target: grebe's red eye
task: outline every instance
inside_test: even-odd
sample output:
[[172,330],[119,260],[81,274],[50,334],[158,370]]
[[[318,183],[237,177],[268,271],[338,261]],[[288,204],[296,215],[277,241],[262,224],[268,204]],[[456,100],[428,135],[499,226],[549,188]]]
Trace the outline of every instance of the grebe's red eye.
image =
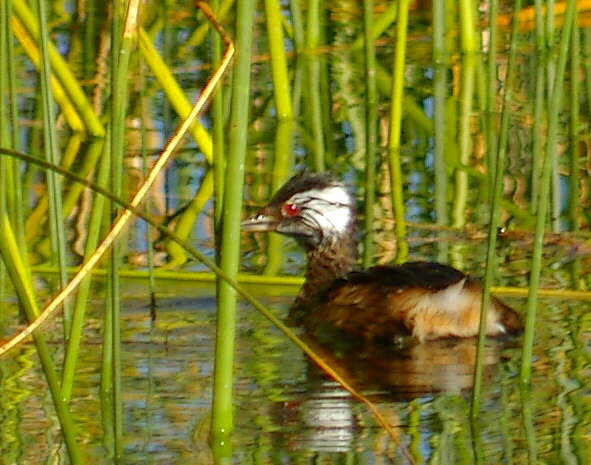
[[285,215],[291,217],[298,215],[301,211],[301,207],[299,205],[292,203],[288,203],[283,205],[282,210],[284,214]]

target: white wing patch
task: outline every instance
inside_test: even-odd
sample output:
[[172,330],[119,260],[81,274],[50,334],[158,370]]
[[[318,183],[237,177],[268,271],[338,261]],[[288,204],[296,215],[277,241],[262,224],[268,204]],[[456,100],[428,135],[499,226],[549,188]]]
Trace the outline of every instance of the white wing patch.
[[314,189],[293,195],[287,202],[300,205],[307,210],[305,214],[313,219],[323,231],[339,234],[346,233],[352,220],[353,208],[353,201],[350,195],[344,187],[336,185],[323,189]]

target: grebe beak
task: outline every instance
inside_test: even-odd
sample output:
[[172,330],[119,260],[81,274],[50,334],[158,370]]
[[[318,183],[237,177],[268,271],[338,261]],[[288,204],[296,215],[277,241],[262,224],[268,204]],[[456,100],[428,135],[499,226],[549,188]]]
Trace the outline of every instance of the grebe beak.
[[275,215],[266,214],[262,212],[260,212],[248,218],[241,223],[241,228],[243,231],[254,232],[260,232],[275,231],[280,221]]

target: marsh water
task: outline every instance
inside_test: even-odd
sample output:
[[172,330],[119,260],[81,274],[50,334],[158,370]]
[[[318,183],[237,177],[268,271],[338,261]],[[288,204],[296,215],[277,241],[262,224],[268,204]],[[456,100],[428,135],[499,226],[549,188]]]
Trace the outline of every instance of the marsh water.
[[[239,307],[234,381],[235,431],[229,444],[212,449],[209,436],[216,323],[216,293],[212,277],[203,275],[206,270],[138,220],[123,235],[125,261],[121,275],[122,334],[123,460],[124,464],[369,464],[406,463],[407,459],[362,403],[317,369],[297,347],[261,315],[243,301]],[[404,340],[388,346],[317,349],[359,389],[377,404],[416,463],[435,464],[591,464],[591,321],[588,302],[569,294],[539,298],[532,381],[528,389],[519,384],[522,336],[488,341],[482,410],[476,420],[469,417],[476,342],[471,339],[412,343]],[[244,212],[264,203],[290,173],[304,169],[321,143],[325,165],[343,178],[360,203],[361,243],[375,247],[371,263],[391,263],[396,253],[387,163],[378,164],[374,224],[363,223],[365,126],[363,56],[357,41],[363,22],[356,2],[344,2],[324,11],[322,47],[307,60],[317,59],[321,132],[311,114],[313,86],[306,75],[308,62],[289,55],[295,120],[279,123],[273,103],[272,82],[263,14],[257,15]],[[409,230],[410,260],[440,260],[478,277],[484,274],[489,197],[481,111],[474,108],[469,127],[471,171],[463,188],[454,171],[460,166],[460,70],[463,58],[456,48],[456,31],[449,34],[446,103],[447,195],[437,208],[435,200],[433,62],[429,11],[420,10],[421,1],[411,15],[405,90],[407,96],[401,153]],[[533,29],[525,29],[518,49],[519,76],[512,113],[496,284],[523,290],[498,296],[524,314],[533,243],[534,212],[528,199],[539,178],[532,155],[533,80],[543,64],[532,61]],[[29,342],[0,360],[0,464],[65,463],[67,457],[59,426],[34,345]],[[544,250],[543,289],[588,289],[588,199],[589,173],[587,139],[581,134],[577,143],[563,142],[564,153],[577,146],[578,178],[573,182],[570,159],[560,159],[554,170],[553,214]],[[97,272],[89,299],[82,347],[70,406],[87,464],[113,464],[108,437],[109,419],[101,405],[101,368],[108,286],[103,274]],[[190,242],[213,258],[213,206],[209,165],[199,145],[190,138],[152,191],[147,210],[173,229],[189,223]],[[151,70],[137,62],[133,71],[124,174],[127,192],[133,191],[179,120]],[[185,4],[174,10],[146,6],[145,25],[189,99],[196,94],[210,70],[210,50],[203,31],[204,19]],[[283,319],[297,291],[297,282],[274,278],[302,276],[306,257],[294,242],[268,234],[242,235],[242,274],[267,277],[247,287]],[[39,300],[45,303],[58,287],[47,228],[44,175],[34,166],[22,165],[27,245]],[[43,153],[34,67],[18,46],[20,149],[36,155]],[[81,36],[80,19],[55,4],[55,39],[81,78],[97,78],[84,86],[89,96],[100,87],[100,61],[82,61],[89,39]],[[378,156],[385,158],[394,33],[392,24],[378,40]],[[69,266],[81,263],[92,196],[77,194],[66,182]],[[60,145],[66,164],[86,175],[94,170],[100,143],[74,133],[63,118],[59,120]],[[8,338],[24,324],[11,288],[2,280],[0,338]],[[59,316],[43,328],[58,368],[64,359],[63,322]],[[109,36],[98,14],[95,31],[98,54]],[[501,30],[498,67],[503,78],[508,28]],[[581,26],[585,50],[591,50],[591,32]],[[376,17],[389,12],[387,2],[376,2]],[[147,261],[155,262],[153,286],[147,272]],[[436,224],[443,204],[450,217]],[[285,47],[292,53],[295,39],[289,36]],[[588,129],[588,115],[581,115],[581,128]],[[286,32],[292,18],[285,6]],[[569,130],[566,122],[560,132],[565,141]],[[204,126],[211,128],[211,116],[205,115]],[[232,11],[223,24],[232,27]],[[585,110],[591,99],[580,96]]]
[[[469,421],[470,395],[475,348],[473,340],[429,342],[401,352],[391,348],[344,363],[351,380],[378,404],[418,463],[586,463],[589,420],[589,345],[590,323],[587,303],[544,298],[540,303],[532,389],[523,393],[519,389],[520,338],[489,342],[483,409],[475,425]],[[146,283],[126,280],[122,337],[125,423],[125,463],[212,463],[209,438],[215,321],[215,298],[211,286],[157,280],[157,307],[151,311]],[[265,319],[245,304],[239,313],[235,387],[236,428],[231,463],[397,463],[404,460],[396,447],[362,404],[312,366],[303,354]],[[47,458],[65,453],[33,345],[27,345],[14,357],[2,362],[2,463],[45,463]],[[109,463],[101,434],[100,394],[101,326],[105,307],[99,291],[91,303],[72,408],[90,457],[88,463]],[[284,315],[294,292],[256,289],[263,302]],[[62,349],[58,336],[52,345],[58,360]],[[46,329],[48,335],[61,331],[58,321]],[[517,309],[523,309],[523,300],[508,299]],[[467,244],[465,249],[476,251],[480,247]]]

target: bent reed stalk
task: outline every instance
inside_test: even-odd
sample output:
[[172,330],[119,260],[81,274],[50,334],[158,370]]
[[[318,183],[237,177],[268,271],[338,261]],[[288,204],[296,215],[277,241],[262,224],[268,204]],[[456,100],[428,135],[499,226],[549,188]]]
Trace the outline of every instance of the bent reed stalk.
[[[185,250],[210,269],[218,278],[223,280],[283,333],[309,357],[317,365],[357,399],[364,403],[396,443],[411,465],[416,463],[404,446],[399,442],[397,433],[373,402],[365,396],[357,391],[347,379],[336,371],[276,316],[261,303],[232,277],[227,274],[203,253],[189,244],[168,228],[155,220],[144,212],[139,206],[126,202],[104,188],[67,170],[19,152],[0,148],[0,152],[54,171],[76,182],[84,185],[121,207],[130,214],[142,219]],[[0,358],[35,332],[54,313],[50,313],[40,322],[42,314],[37,317],[34,322],[7,343],[0,347]]]

